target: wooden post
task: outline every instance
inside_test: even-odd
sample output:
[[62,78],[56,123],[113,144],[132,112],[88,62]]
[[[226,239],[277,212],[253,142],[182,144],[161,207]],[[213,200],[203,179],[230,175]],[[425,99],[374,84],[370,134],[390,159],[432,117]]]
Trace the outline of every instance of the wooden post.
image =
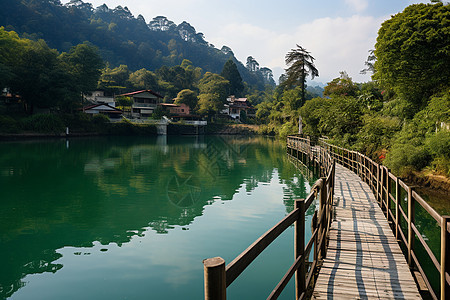
[[327,230],[328,218],[327,214],[328,212],[327,197],[327,193],[326,178],[321,178],[321,182],[320,201],[320,211],[321,215],[323,212],[323,219],[321,220],[323,223],[323,227],[322,225],[323,231],[323,242],[321,246],[321,250],[322,256],[325,256],[326,250],[326,245],[325,241],[327,234]]
[[397,242],[399,238],[399,236],[398,238],[399,232],[399,219],[400,221],[399,214],[400,196],[400,188],[399,179],[397,176],[396,181],[396,193],[395,197],[396,201],[395,210],[395,235]]
[[441,295],[440,299],[448,299],[450,296],[450,287],[446,280],[446,273],[450,273],[450,257],[448,257],[450,252],[450,235],[447,228],[450,221],[450,216],[442,216],[441,219],[441,257],[440,262],[441,266],[440,275],[440,285]]
[[220,257],[215,257],[213,258],[206,259],[203,261],[204,267],[204,278],[205,296],[205,300],[226,300],[226,281],[225,260]]
[[[318,261],[319,256],[318,239],[319,232],[318,232],[315,237],[314,240],[314,261]],[[317,229],[317,225],[318,221],[317,219],[318,217],[317,210],[316,210],[313,215],[311,223],[311,231],[313,235],[315,233],[313,232]]]
[[300,297],[306,289],[306,270],[304,253],[305,243],[305,203],[304,199],[300,199],[295,201],[295,209],[299,208],[299,217],[295,224],[295,242],[294,240],[295,261],[299,256],[303,256],[299,267],[295,275],[296,299],[299,299]]
[[409,186],[408,191],[408,243],[407,247],[408,255],[408,264],[411,269],[413,268],[412,251],[413,251],[414,243],[414,233],[412,228],[412,224],[414,224],[415,208],[414,202],[414,198],[412,196],[413,188]]
[[383,205],[384,185],[384,166],[380,166],[380,187],[379,200],[379,204],[381,208],[382,209],[383,209]]
[[375,197],[377,202],[379,202],[379,194],[380,178],[379,174],[380,172],[380,166],[378,163],[376,166],[376,173],[377,171],[376,180],[377,185],[376,188],[376,197]]
[[387,167],[386,170],[386,181],[387,185],[386,194],[386,217],[388,222],[389,222],[389,218],[390,214],[389,215],[390,207],[390,196],[391,190],[390,177],[389,175],[390,171]]

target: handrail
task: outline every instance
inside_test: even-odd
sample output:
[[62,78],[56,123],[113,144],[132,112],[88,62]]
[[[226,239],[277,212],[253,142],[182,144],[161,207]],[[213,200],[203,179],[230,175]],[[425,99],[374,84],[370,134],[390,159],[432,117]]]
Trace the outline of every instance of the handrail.
[[[446,299],[450,298],[450,259],[449,255],[450,251],[450,216],[441,216],[411,187],[393,174],[384,166],[375,162],[363,154],[330,144],[323,139],[319,139],[318,145],[329,153],[331,157],[341,164],[359,175],[362,180],[369,184],[376,198],[388,221],[392,222],[393,231],[398,241],[403,243],[407,249],[405,254],[411,269],[417,268],[422,276],[433,299]],[[436,257],[423,237],[423,233],[417,225],[416,221],[417,215],[417,204],[431,217],[436,221],[437,225],[440,229],[440,257]],[[417,256],[415,243],[416,239],[421,244],[436,270],[440,275],[439,288],[433,287]],[[401,189],[407,194],[407,203],[406,213],[402,206]],[[402,223],[406,223],[407,227],[402,229]]]
[[[294,245],[295,261],[267,299],[276,299],[295,273],[296,299],[304,298],[307,288],[311,285],[319,259],[325,258],[326,246],[326,239],[328,235],[331,222],[334,187],[335,164],[331,156],[322,149],[312,148],[310,140],[297,137],[288,137],[287,141],[289,154],[294,157],[294,152],[298,160],[300,156],[310,163],[319,168],[321,178],[317,180],[306,199],[296,200],[294,210],[259,238],[225,267],[225,260],[219,257],[211,258],[203,260],[205,283],[205,299],[211,300],[215,299],[226,300],[226,288],[239,277],[239,276],[252,261],[285,230],[295,223]],[[320,211],[319,215],[315,212],[312,222],[312,237],[305,245],[305,213],[316,197],[320,199],[319,207]],[[314,258],[310,268],[305,268],[310,254],[313,250]]]

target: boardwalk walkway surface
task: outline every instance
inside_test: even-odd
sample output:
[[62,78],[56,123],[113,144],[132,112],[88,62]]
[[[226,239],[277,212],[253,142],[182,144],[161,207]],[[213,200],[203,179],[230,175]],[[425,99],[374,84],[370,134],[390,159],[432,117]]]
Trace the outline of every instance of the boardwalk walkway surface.
[[335,213],[330,231],[328,250],[318,277],[313,294],[313,299],[422,299],[419,293],[404,256],[372,192],[366,183],[362,182],[358,176],[340,165],[336,165],[335,190]]

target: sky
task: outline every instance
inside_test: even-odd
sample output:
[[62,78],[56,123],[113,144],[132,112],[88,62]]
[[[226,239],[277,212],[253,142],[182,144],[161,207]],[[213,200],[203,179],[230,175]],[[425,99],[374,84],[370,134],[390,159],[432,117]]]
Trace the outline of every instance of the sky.
[[272,69],[276,81],[286,68],[284,61],[285,55],[298,44],[310,52],[315,59],[315,63],[320,75],[314,81],[326,83],[339,76],[339,72],[346,71],[355,82],[365,82],[370,80],[370,74],[362,75],[360,73],[369,54],[369,50],[374,49],[378,30],[383,22],[413,3],[430,3],[430,1],[404,0],[274,0],[163,0],[84,0],[98,7],[104,3],[111,9],[119,5],[127,7],[135,17],[141,14],[147,23],[157,16],[164,16],[178,25],[184,21],[190,23],[197,31],[203,33],[207,41],[219,49],[224,45],[230,47],[238,60],[245,64],[248,56],[254,57],[261,66]]

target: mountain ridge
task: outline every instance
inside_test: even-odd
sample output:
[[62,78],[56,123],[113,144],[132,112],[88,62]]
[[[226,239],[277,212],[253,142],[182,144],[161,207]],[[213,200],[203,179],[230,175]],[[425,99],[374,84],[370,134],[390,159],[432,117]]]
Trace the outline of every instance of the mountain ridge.
[[220,73],[226,61],[231,58],[235,62],[244,81],[251,86],[260,90],[264,89],[266,84],[275,85],[272,72],[269,68],[254,69],[254,65],[246,66],[235,57],[231,48],[224,46],[219,50],[206,41],[203,34],[196,31],[192,25],[185,21],[177,25],[164,16],[157,16],[147,23],[142,15],[134,16],[127,7],[118,6],[112,10],[105,4],[94,8],[91,3],[87,3],[80,0],[73,0],[65,4],[58,0],[0,0],[0,5],[4,8],[0,12],[0,26],[4,26],[6,30],[16,31],[20,36],[36,40],[44,39],[50,47],[54,48],[61,52],[65,52],[75,45],[88,41],[99,49],[100,56],[113,68],[125,63],[131,70],[137,70],[143,68],[150,70],[155,70],[163,66],[171,66],[180,65],[184,59],[190,60],[196,67],[200,67],[205,72]]

